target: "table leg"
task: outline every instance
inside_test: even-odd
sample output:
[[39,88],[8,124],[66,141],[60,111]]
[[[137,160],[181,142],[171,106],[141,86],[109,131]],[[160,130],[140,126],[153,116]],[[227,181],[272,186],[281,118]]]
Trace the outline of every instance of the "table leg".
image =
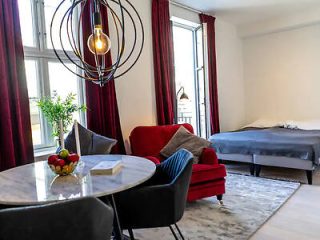
[[124,238],[123,236],[121,227],[119,217],[117,212],[117,208],[115,202],[114,197],[112,194],[110,197],[110,203],[114,211],[114,227],[113,225],[114,233],[114,239],[119,240],[123,240]]

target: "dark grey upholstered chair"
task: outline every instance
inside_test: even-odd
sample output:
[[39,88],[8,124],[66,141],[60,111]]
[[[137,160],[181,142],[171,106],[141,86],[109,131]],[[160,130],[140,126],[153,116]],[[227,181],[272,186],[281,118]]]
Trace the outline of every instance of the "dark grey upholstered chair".
[[178,239],[177,235],[171,225],[175,225],[181,238],[184,239],[182,234],[176,223],[182,218],[185,208],[189,184],[192,171],[193,155],[185,149],[181,149],[165,161],[158,165],[154,176],[144,184],[136,188],[120,193],[116,197],[116,201],[121,227],[124,229],[128,229],[131,239],[133,240],[134,237],[132,229],[144,228],[169,227],[176,239]]
[[39,206],[12,208],[0,210],[0,240],[87,240],[106,240],[111,238],[113,219],[113,212],[112,208],[108,206],[98,199],[94,198],[84,198],[77,200],[72,200]]

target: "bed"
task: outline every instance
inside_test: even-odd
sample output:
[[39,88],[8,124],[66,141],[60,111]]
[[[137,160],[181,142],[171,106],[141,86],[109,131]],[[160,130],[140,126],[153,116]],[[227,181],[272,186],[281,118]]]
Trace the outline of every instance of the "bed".
[[250,168],[251,174],[255,174],[259,177],[261,166],[271,166],[291,168],[305,170],[307,174],[308,183],[312,185],[312,173],[316,166],[320,164],[319,158],[320,152],[320,130],[312,130],[290,129],[281,127],[259,128],[254,128],[250,127],[233,132],[229,132],[216,134],[210,137],[213,147],[217,153],[219,159],[233,161],[250,163]]

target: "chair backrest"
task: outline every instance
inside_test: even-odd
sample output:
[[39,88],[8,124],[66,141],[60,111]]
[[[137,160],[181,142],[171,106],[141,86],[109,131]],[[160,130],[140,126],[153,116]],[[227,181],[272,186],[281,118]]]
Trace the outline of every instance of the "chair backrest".
[[134,128],[131,133],[129,139],[130,137],[131,150],[133,155],[142,157],[149,156],[159,156],[161,149],[165,146],[180,127],[182,126],[192,133],[193,133],[193,127],[189,124],[184,124],[167,125],[159,126],[142,126]]
[[52,240],[57,239],[64,240],[87,240],[89,239],[102,240],[111,238],[113,219],[113,210],[96,198],[82,198],[84,199],[72,200],[39,206],[4,209],[0,211],[0,239],[3,240]]
[[182,218],[186,204],[188,191],[192,172],[193,159],[193,155],[188,151],[184,149],[181,149],[178,151],[163,162],[159,166],[162,172],[166,173],[171,180],[171,184],[174,189],[174,196],[175,200],[174,215],[175,221],[179,221]]

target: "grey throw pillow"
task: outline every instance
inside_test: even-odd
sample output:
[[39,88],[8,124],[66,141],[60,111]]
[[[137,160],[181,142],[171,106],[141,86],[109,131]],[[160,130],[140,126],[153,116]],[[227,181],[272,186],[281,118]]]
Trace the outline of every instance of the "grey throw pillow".
[[191,152],[194,156],[194,163],[198,163],[199,162],[199,158],[203,150],[203,148],[208,148],[211,144],[212,143],[208,141],[191,133],[186,129],[182,126],[178,129],[178,130],[173,136],[167,144],[160,152],[164,157],[168,157],[175,153],[177,151],[182,148],[186,149]]
[[[91,155],[108,154],[111,152],[112,148],[117,142],[117,140],[105,137],[95,133],[78,124],[81,155]],[[74,127],[73,127],[71,132],[70,132],[65,140],[65,148],[69,150],[69,151],[76,152],[76,148],[75,133]]]

